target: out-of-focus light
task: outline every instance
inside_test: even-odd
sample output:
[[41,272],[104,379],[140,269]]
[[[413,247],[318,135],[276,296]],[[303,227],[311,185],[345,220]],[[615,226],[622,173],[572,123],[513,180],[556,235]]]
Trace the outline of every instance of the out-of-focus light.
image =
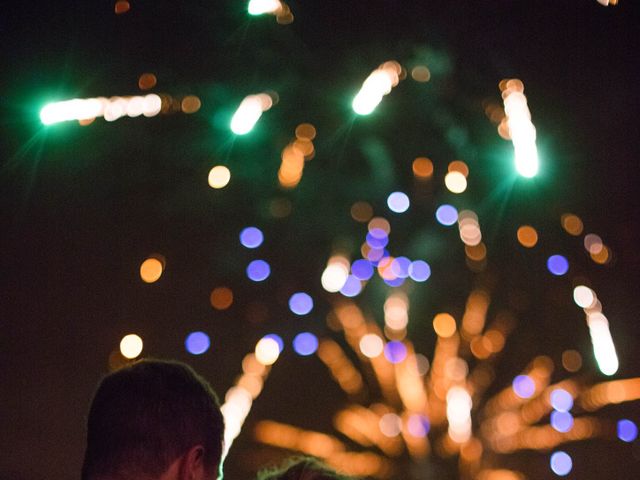
[[609,376],[615,374],[619,368],[619,364],[615,347],[609,328],[609,324],[607,319],[601,312],[596,312],[587,315],[587,322],[593,347],[594,355],[599,368],[602,373]]
[[251,95],[244,98],[237,109],[232,118],[230,126],[232,132],[238,135],[243,135],[248,133],[252,130],[264,111],[268,110],[273,105],[273,101],[268,94],[262,93],[261,94]]
[[578,236],[582,233],[583,229],[583,223],[581,219],[577,216],[573,214],[567,213],[561,216],[561,224],[564,230],[571,235]]
[[468,165],[464,162],[460,160],[455,160],[451,162],[450,162],[448,166],[448,172],[458,172],[462,174],[465,178],[467,178],[469,174],[469,170]]
[[415,177],[421,180],[427,180],[433,176],[434,168],[432,161],[426,157],[417,157],[412,164],[412,169]]
[[312,124],[308,123],[302,123],[297,126],[295,130],[295,135],[297,139],[311,141],[315,139],[316,135],[316,128]]
[[619,0],[597,0],[598,3],[604,6],[615,5],[617,5],[618,1]]
[[557,276],[561,276],[567,273],[569,269],[569,263],[565,256],[559,255],[553,255],[548,258],[547,263],[547,268],[552,274]]
[[409,266],[408,271],[409,277],[413,280],[417,282],[423,282],[429,279],[431,275],[431,269],[428,263],[422,260],[414,260]]
[[566,476],[571,472],[572,468],[572,459],[566,452],[562,451],[557,451],[552,454],[550,458],[550,468],[556,475],[561,476]]
[[407,423],[407,430],[412,436],[421,438],[426,436],[430,429],[430,423],[427,417],[419,414],[413,414],[408,417]]
[[354,276],[358,279],[364,281],[369,280],[373,276],[374,270],[372,264],[368,260],[364,259],[358,259],[353,262],[351,266],[351,271]]
[[405,345],[400,341],[389,341],[384,347],[384,355],[387,360],[391,363],[395,364],[400,363],[406,358],[407,354],[407,350]]
[[573,297],[574,301],[579,307],[584,308],[589,308],[595,303],[596,299],[595,293],[590,288],[583,285],[578,285],[580,286],[575,287],[573,293]]
[[156,86],[157,82],[156,76],[152,73],[143,73],[138,80],[138,87],[142,90],[148,90]]
[[128,1],[124,0],[118,0],[115,4],[115,5],[114,9],[116,14],[121,14],[125,13],[130,10],[130,4]]
[[279,353],[283,352],[284,346],[284,342],[282,338],[278,335],[274,333],[271,333],[266,335],[262,338],[270,339],[274,340],[277,344],[279,349]]
[[452,206],[447,204],[442,204],[436,211],[436,218],[439,223],[445,226],[450,226],[455,224],[458,220],[458,212],[456,208]]
[[582,357],[578,351],[574,350],[567,350],[562,353],[562,362],[563,366],[567,371],[572,372],[577,372],[582,366]]
[[275,14],[282,9],[282,5],[280,0],[250,0],[248,7],[248,13],[251,15]]
[[182,112],[187,114],[191,114],[196,112],[200,109],[202,104],[200,99],[194,95],[186,95],[182,100],[180,104]]
[[226,166],[218,165],[211,169],[208,175],[208,183],[211,188],[218,189],[224,188],[229,182],[231,177],[230,170]]
[[634,441],[638,436],[638,428],[636,424],[632,421],[627,419],[622,419],[617,422],[617,435],[619,439],[625,442],[629,443]]
[[552,411],[550,417],[550,423],[553,428],[557,431],[562,433],[566,433],[572,429],[574,423],[573,416],[569,412],[563,411]]
[[391,413],[387,413],[382,415],[379,421],[379,426],[381,433],[387,437],[394,437],[398,436],[401,432],[402,428],[402,422],[400,418],[397,414]]
[[379,356],[383,351],[384,347],[384,343],[382,339],[376,334],[371,333],[363,335],[359,342],[359,347],[362,354],[369,358],[374,358]]
[[388,196],[387,200],[387,204],[390,210],[396,213],[403,213],[407,211],[410,205],[410,201],[408,196],[402,192],[393,192]]
[[534,247],[538,241],[538,235],[536,230],[532,227],[528,225],[525,225],[518,228],[517,233],[517,238],[520,244],[525,247],[530,248]]
[[602,240],[600,236],[596,234],[587,234],[584,238],[584,244],[585,248],[590,254],[594,255],[600,253],[604,245]]
[[468,392],[463,387],[455,386],[449,389],[446,396],[447,404],[447,419],[449,423],[449,429],[448,433],[452,440],[458,443],[465,443],[471,436],[471,417],[472,399]]
[[341,261],[337,261],[330,259],[327,266],[323,272],[321,278],[321,284],[326,291],[333,293],[338,292],[344,285],[349,275],[348,261],[346,267]]
[[458,213],[458,224],[460,237],[464,244],[468,246],[476,246],[480,244],[482,240],[482,236],[477,215],[475,212],[468,210],[464,210]]
[[390,328],[394,330],[400,330],[405,329],[408,323],[408,300],[405,294],[400,292],[392,294],[388,297],[384,304],[384,316],[385,324]]
[[362,290],[362,284],[360,280],[354,275],[348,275],[346,280],[343,285],[340,289],[339,292],[343,295],[350,298],[356,296],[360,294]]
[[439,313],[434,317],[433,322],[433,327],[437,335],[444,338],[448,338],[454,335],[457,329],[456,322],[453,316],[447,313]]
[[225,310],[229,308],[233,302],[233,294],[232,290],[227,287],[217,287],[212,290],[210,297],[210,302],[212,307],[218,310]]
[[249,279],[253,281],[258,282],[262,281],[268,278],[270,274],[270,266],[266,261],[262,260],[253,260],[248,266],[246,270],[247,275]]
[[262,337],[264,338],[260,339],[256,345],[255,350],[256,359],[263,365],[271,365],[275,363],[279,356],[280,352],[280,348],[277,341],[272,338]]
[[550,402],[552,407],[556,410],[562,412],[566,412],[570,411],[573,406],[573,398],[571,394],[567,391],[563,389],[559,388],[553,390],[550,395]]
[[159,259],[154,257],[150,257],[143,262],[140,267],[140,275],[142,280],[146,283],[153,283],[157,281],[161,276],[163,272],[164,267],[163,262]]
[[377,230],[381,230],[385,232],[386,236],[389,236],[391,232],[391,227],[389,221],[382,217],[373,217],[369,222],[367,226],[369,232]]
[[200,331],[196,331],[189,334],[185,340],[185,344],[186,350],[190,353],[194,355],[200,355],[204,353],[209,349],[210,345],[210,340],[209,336],[205,333]]
[[456,171],[452,171],[447,173],[444,180],[446,188],[453,193],[461,193],[465,191],[467,187],[467,180],[465,176],[460,172]]
[[366,241],[369,246],[374,249],[381,249],[385,247],[389,242],[389,238],[383,230],[379,229],[373,229],[367,233],[366,237]]
[[354,98],[352,103],[352,107],[355,113],[359,115],[367,115],[373,112],[384,96],[390,92],[392,88],[398,84],[401,67],[397,62],[386,62],[373,72],[369,76],[363,83],[361,88]]
[[306,293],[302,292],[297,292],[292,295],[289,300],[289,307],[292,312],[298,315],[305,315],[309,313],[313,308],[313,300],[311,296]]
[[261,230],[255,227],[246,227],[241,231],[240,236],[240,240],[241,244],[247,248],[251,248],[251,249],[259,247],[264,241],[264,236]]
[[369,203],[362,201],[358,201],[353,204],[350,210],[351,215],[354,220],[358,222],[364,223],[369,221],[373,215],[373,209]]
[[414,67],[411,71],[411,77],[416,81],[422,83],[428,82],[431,77],[431,73],[426,65],[419,65]]
[[523,92],[524,87],[521,81],[516,79],[512,79],[505,82],[501,82],[502,94],[508,132],[514,146],[515,160],[515,166],[518,173],[523,176],[528,178],[533,177],[537,174],[539,166],[538,154],[536,144],[536,130],[531,121],[531,115],[527,103],[527,99]]
[[526,399],[531,398],[535,393],[536,389],[535,384],[532,378],[527,375],[519,375],[514,378],[512,383],[512,387],[516,395],[521,398]]
[[121,340],[120,345],[120,351],[123,356],[128,359],[133,359],[138,357],[141,353],[143,349],[143,343],[142,338],[135,334],[129,334],[124,336]]
[[308,356],[312,354],[317,350],[318,346],[318,341],[317,337],[313,334],[308,332],[304,332],[295,336],[293,341],[293,345],[294,351],[298,354],[302,356]]
[[400,256],[396,258],[392,261],[390,266],[391,270],[395,276],[401,278],[405,278],[409,276],[409,269],[412,263],[407,257]]

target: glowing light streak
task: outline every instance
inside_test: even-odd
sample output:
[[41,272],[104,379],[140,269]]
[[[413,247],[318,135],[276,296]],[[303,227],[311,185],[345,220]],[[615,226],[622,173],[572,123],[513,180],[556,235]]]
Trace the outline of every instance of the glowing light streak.
[[151,117],[160,113],[162,106],[162,99],[157,94],[150,94],[145,96],[115,97],[108,98],[104,97],[81,99],[74,99],[46,104],[40,111],[40,118],[44,126],[67,121],[78,121],[91,120],[102,116],[108,121],[113,121],[124,116],[136,117],[142,114],[146,117]]
[[640,377],[603,382],[593,386],[581,394],[579,398],[579,402],[581,407],[588,411],[594,411],[607,405],[612,404],[617,404],[625,402],[639,400],[640,398]]
[[348,395],[352,396],[356,395],[362,391],[364,387],[362,376],[345,354],[340,346],[332,340],[323,339],[320,343],[316,352],[321,361],[327,366],[332,376],[338,384]]
[[451,439],[457,443],[463,443],[470,439],[472,424],[471,418],[472,398],[464,387],[454,386],[447,393],[446,399],[447,403],[447,419],[449,424],[449,428],[448,432]]
[[364,82],[360,90],[353,99],[352,106],[353,110],[360,115],[367,115],[373,112],[384,96],[391,92],[392,88],[396,86],[399,82],[399,75],[401,71],[400,65],[394,61],[388,61],[381,65],[378,69],[374,70]]
[[533,177],[538,173],[539,165],[538,154],[536,144],[536,130],[531,121],[531,115],[527,103],[526,97],[523,93],[524,87],[520,80],[513,79],[504,83],[505,87],[502,91],[505,112],[509,135],[513,144],[515,155],[515,167],[518,173],[523,176],[529,178]]
[[278,0],[250,0],[248,7],[248,13],[255,16],[265,14],[277,14],[282,8],[282,3]]
[[591,314],[587,314],[587,322],[592,343],[595,358],[599,368],[602,373],[609,376],[614,374],[618,371],[619,364],[615,347],[609,328],[609,324],[607,319],[602,313],[596,312]]
[[265,93],[246,96],[232,117],[230,127],[233,133],[237,135],[245,135],[251,131],[261,116],[263,112],[269,110],[273,104],[273,101],[269,95]]

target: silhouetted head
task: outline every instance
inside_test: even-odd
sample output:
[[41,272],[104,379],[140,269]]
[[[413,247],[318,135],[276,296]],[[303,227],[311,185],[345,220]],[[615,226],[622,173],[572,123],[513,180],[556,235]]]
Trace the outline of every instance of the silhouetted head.
[[217,398],[208,383],[185,364],[170,361],[142,360],[108,375],[101,382],[92,401],[87,424],[87,444],[82,472],[82,480],[215,480],[220,466],[223,445],[224,423]]
[[280,468],[262,470],[258,473],[257,480],[350,480],[350,477],[340,474],[317,459],[313,457],[303,456],[289,458]]

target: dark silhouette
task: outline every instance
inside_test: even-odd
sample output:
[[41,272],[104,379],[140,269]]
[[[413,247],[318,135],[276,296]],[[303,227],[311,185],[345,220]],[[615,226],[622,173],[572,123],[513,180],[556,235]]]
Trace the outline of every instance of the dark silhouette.
[[108,375],[101,382],[92,401],[87,424],[87,443],[82,472],[82,480],[215,480],[221,465],[224,424],[217,397],[207,382],[186,365],[176,362],[153,360],[142,360]]
[[307,456],[291,457],[280,468],[262,470],[258,473],[257,480],[351,480],[350,478],[339,473],[332,469],[316,458]]

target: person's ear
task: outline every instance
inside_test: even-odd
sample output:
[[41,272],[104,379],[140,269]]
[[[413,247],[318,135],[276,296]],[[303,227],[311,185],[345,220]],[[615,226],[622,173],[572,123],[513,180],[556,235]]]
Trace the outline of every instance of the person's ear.
[[202,445],[196,445],[187,451],[183,458],[183,467],[181,473],[180,480],[206,480],[206,476],[204,448]]

